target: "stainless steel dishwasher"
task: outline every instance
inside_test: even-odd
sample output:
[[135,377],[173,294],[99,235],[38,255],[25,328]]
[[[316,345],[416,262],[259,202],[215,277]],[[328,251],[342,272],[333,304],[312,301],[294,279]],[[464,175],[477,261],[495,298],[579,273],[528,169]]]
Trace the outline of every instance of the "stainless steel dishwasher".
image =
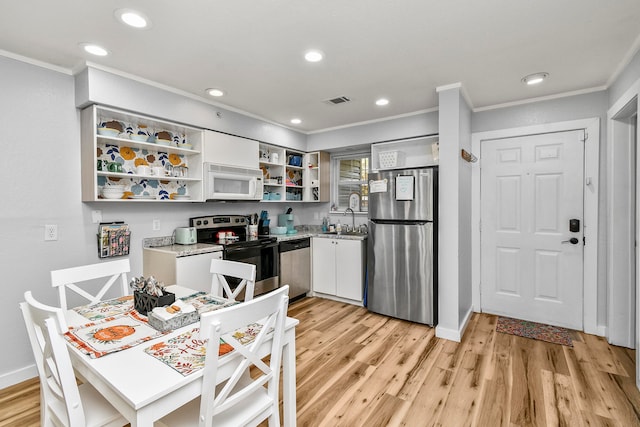
[[280,256],[280,286],[289,285],[289,295],[290,301],[302,298],[310,291],[311,275],[311,261],[310,238],[281,241],[279,244]]

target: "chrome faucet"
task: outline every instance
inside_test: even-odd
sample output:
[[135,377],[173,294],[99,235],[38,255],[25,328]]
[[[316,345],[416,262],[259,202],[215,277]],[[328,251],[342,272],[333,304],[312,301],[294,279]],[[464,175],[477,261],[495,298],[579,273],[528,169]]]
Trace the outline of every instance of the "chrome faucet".
[[[355,231],[355,216],[354,212],[352,208],[347,208],[344,213],[344,216],[346,216],[347,212],[350,211],[351,211],[352,217],[352,226],[351,231]],[[347,231],[349,231],[348,229]]]

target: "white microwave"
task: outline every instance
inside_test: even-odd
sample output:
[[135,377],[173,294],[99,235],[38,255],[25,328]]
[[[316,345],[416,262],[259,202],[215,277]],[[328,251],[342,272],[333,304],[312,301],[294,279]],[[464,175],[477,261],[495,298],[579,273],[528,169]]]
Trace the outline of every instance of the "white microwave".
[[204,163],[204,181],[205,199],[208,201],[223,200],[261,200],[263,192],[263,175],[262,170],[221,165],[212,163]]

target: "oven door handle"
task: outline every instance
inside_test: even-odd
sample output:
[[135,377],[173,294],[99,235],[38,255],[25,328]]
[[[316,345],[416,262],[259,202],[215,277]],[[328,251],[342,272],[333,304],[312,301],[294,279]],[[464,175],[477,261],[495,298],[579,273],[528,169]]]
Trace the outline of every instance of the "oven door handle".
[[242,246],[230,248],[226,248],[226,252],[229,253],[235,253],[250,250],[259,250],[273,248],[278,246],[278,242],[277,241],[275,242],[253,246]]

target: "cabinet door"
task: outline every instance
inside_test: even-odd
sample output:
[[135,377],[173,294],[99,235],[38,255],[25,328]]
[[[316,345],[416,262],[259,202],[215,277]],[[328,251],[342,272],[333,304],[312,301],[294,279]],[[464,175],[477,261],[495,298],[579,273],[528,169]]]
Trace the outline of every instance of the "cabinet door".
[[204,145],[203,156],[204,162],[208,162],[225,165],[258,169],[259,165],[259,142],[257,141],[207,130],[204,134]]
[[321,238],[312,238],[312,286],[314,291],[331,295],[336,295],[336,274],[335,239]]
[[362,302],[363,297],[363,243],[359,240],[336,240],[336,294],[337,296]]

